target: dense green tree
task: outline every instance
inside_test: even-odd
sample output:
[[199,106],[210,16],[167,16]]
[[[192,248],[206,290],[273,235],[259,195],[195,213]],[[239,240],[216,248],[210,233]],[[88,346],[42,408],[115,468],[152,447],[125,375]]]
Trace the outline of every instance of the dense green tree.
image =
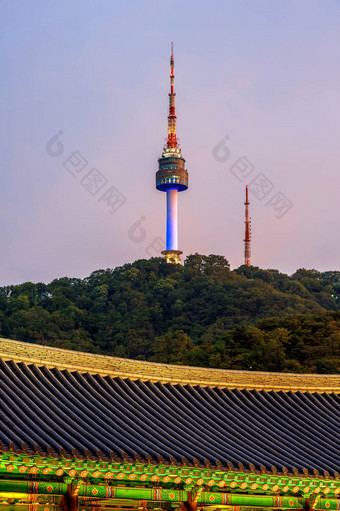
[[0,334],[4,337],[82,351],[170,363],[234,369],[332,373],[340,371],[340,272],[299,269],[291,277],[273,269],[242,266],[232,271],[225,257],[218,255],[202,255],[197,253],[187,257],[183,266],[167,264],[163,258],[144,259],[113,269],[97,270],[85,279],[65,278],[56,279],[48,284],[27,282],[20,285],[0,287]]
[[163,336],[155,338],[153,349],[154,355],[151,360],[162,363],[177,364],[185,364],[189,361],[188,354],[194,349],[194,344],[188,335],[181,330],[173,332],[169,332]]

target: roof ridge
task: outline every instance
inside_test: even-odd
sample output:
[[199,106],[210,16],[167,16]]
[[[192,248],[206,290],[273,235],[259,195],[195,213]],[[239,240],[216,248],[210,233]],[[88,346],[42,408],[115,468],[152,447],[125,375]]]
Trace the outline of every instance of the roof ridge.
[[132,380],[138,380],[196,386],[196,385],[236,389],[276,391],[288,391],[340,393],[340,374],[334,375],[282,373],[230,370],[166,364],[144,361],[134,360],[62,349],[48,346],[0,338],[0,358],[7,361],[22,362],[50,368],[55,367],[66,370],[115,377],[128,378]]

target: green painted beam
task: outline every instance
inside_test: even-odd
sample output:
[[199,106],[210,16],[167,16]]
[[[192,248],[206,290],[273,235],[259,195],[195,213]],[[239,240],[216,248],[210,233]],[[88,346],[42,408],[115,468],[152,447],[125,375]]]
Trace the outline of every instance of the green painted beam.
[[[340,511],[340,499],[314,497],[309,500],[303,497],[279,496],[244,494],[234,494],[222,492],[187,491],[157,488],[148,488],[100,485],[82,484],[79,489],[79,497],[91,497],[97,499],[124,499],[155,502],[172,502],[176,503],[192,501],[197,501],[199,505],[220,506],[230,506],[281,509],[303,509],[309,506],[314,510]],[[66,495],[68,486],[64,483],[40,481],[8,481],[0,480],[0,495],[4,498],[20,498],[23,494],[34,495]]]
[[65,495],[67,491],[67,484],[58,482],[24,481],[0,480],[0,493],[9,493],[26,494],[30,495],[34,494],[41,495]]
[[26,504],[11,503],[5,504],[1,503],[0,506],[1,511],[13,511],[14,509],[18,511],[32,511],[34,508],[34,511],[55,511],[60,510],[61,506],[60,504],[49,504],[51,503],[45,504],[30,504],[24,503]]
[[183,502],[188,500],[190,492],[178,490],[171,490],[156,488],[121,487],[113,486],[89,485],[82,485],[79,492],[79,496],[82,497],[108,498],[127,499],[150,501],[177,502]]
[[[322,499],[316,498],[308,499],[301,497],[281,497],[277,496],[237,494],[206,492],[196,493],[192,492],[190,498],[197,499],[198,504],[209,506],[228,506],[260,508],[283,509],[306,509],[308,503],[314,510],[336,511],[340,511],[340,499]],[[106,495],[109,498],[113,498],[128,499],[157,502],[172,502],[176,503],[189,501],[189,491],[176,491],[160,489],[140,488],[108,487],[87,485],[81,488],[80,495],[102,498]]]

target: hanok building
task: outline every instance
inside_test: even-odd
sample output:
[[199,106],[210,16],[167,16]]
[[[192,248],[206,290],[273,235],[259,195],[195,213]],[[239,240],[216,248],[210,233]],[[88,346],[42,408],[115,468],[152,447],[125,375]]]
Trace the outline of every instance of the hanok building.
[[4,511],[104,510],[161,509],[203,510],[257,508],[340,510],[340,426],[340,375],[303,375],[219,370],[165,365],[80,353],[0,339],[1,377],[1,429],[0,508]]

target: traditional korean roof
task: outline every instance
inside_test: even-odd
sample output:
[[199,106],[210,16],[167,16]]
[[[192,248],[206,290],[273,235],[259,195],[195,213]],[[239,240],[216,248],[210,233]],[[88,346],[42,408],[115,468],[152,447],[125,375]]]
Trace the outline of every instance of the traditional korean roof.
[[340,375],[307,375],[219,370],[157,364],[75,352],[3,339],[0,339],[0,382],[2,426],[0,430],[1,450],[5,452],[36,454],[40,456],[69,459],[158,463],[185,466],[232,468],[286,473],[323,474],[339,477],[340,459]]

